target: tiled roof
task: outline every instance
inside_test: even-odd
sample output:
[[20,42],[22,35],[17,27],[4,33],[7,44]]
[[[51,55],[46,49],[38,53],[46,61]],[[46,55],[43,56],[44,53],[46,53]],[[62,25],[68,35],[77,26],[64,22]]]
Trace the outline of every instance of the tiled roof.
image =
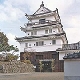
[[63,59],[73,59],[80,58],[80,51],[79,53],[75,53],[71,54],[70,53],[64,56]]
[[37,38],[46,37],[53,36],[57,36],[64,35],[66,33],[62,33],[58,34],[54,34],[48,35],[36,36],[30,36],[26,37],[28,36],[17,38],[15,39],[18,40],[29,39]]

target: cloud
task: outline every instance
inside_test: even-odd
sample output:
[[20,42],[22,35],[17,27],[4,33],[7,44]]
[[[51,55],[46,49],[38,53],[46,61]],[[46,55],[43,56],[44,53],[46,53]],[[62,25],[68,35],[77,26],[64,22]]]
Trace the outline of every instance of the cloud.
[[[33,12],[35,12],[39,7],[41,3],[41,1],[39,0],[5,0],[1,6],[0,4],[0,21],[16,21],[23,17],[25,14],[26,10],[30,10],[30,11],[26,13]],[[60,12],[64,12],[64,9],[65,11],[67,7],[72,4],[74,0],[64,0],[66,1],[62,0],[43,0],[45,5],[50,8],[50,9],[55,10],[56,7],[59,8]],[[66,4],[67,2],[67,6]]]
[[10,41],[14,41],[15,39],[15,35],[14,35],[10,33],[8,33],[7,36]]
[[79,34],[80,36],[80,28],[67,28],[65,29],[69,43],[75,43],[79,41],[80,39]]
[[10,33],[6,34],[6,35],[9,40],[10,41],[8,41],[10,45],[18,46],[19,47],[20,46],[19,43],[16,42],[15,37],[17,36],[13,35],[15,34]]
[[79,18],[80,15],[75,15],[74,17],[74,15],[70,17],[68,24],[72,26],[72,27],[76,27],[76,28],[80,27],[79,21],[80,23],[80,16]]
[[[59,15],[61,16],[61,20],[63,25],[63,29],[64,27],[66,34],[67,32],[67,38],[68,36],[69,43],[75,42],[80,40],[78,37],[80,33],[80,28],[79,28],[80,26],[79,21],[80,23],[80,17],[79,17],[80,15],[78,13],[79,10],[77,9],[80,7],[79,5],[80,1],[78,0],[43,0],[45,7],[50,8],[48,9],[55,10],[57,7],[59,11]],[[0,21],[15,21],[17,24],[17,21],[23,18],[26,18],[24,17],[25,13],[32,14],[38,9],[41,3],[41,1],[39,0],[5,0],[2,5],[0,3]],[[15,35],[11,33],[7,33],[7,34],[9,38],[10,43],[16,43],[14,39],[13,38]],[[76,39],[74,39],[74,36],[76,36]],[[78,6],[77,4],[78,2]]]
[[8,1],[5,1],[3,5],[0,5],[0,21],[16,21],[24,16],[24,12],[18,8],[13,6],[12,7],[12,3],[11,5]]

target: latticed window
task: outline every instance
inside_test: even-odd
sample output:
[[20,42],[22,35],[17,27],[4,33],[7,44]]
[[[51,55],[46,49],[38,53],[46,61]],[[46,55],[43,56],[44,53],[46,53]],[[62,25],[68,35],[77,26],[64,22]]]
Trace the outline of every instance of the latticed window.
[[52,44],[56,44],[56,40],[52,40]]

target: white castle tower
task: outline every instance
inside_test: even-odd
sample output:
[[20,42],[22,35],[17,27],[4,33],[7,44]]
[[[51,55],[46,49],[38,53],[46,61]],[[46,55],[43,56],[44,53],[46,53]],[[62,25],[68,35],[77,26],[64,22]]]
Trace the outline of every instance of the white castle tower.
[[56,10],[52,11],[45,7],[44,6],[43,1],[42,4],[41,3],[40,7],[35,13],[31,15],[27,15],[27,14],[25,15],[28,20],[28,23],[24,24],[25,27],[21,27],[21,31],[25,32],[26,34],[26,36],[18,38],[17,36],[16,40],[20,43],[20,52],[31,51],[39,52],[50,51],[56,51],[56,49],[61,48],[62,48],[63,43],[64,44],[67,44],[68,42],[66,37],[66,33],[64,32],[63,27],[61,23],[61,21],[58,11],[57,7]]

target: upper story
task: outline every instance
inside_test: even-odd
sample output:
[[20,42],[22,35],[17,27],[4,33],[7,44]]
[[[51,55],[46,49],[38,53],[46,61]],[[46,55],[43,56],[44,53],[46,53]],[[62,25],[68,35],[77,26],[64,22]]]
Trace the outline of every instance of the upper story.
[[26,36],[39,36],[44,35],[59,34],[64,33],[62,23],[61,25],[61,21],[58,11],[57,7],[56,10],[52,11],[45,7],[44,6],[43,1],[42,4],[41,4],[39,9],[34,13],[31,15],[26,15],[28,14],[25,15],[28,20],[28,21],[29,22],[24,24],[25,27],[23,27],[25,28],[21,27],[21,30],[25,32],[26,34]]

